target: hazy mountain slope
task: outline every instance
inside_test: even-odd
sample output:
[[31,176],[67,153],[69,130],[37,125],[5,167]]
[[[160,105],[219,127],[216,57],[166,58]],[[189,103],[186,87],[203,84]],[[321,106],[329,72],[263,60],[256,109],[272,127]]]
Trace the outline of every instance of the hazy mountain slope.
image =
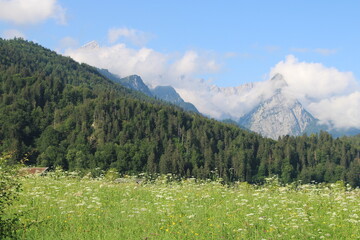
[[175,105],[179,106],[184,109],[188,111],[199,113],[195,106],[192,104],[184,101],[176,91],[173,87],[169,86],[157,86],[157,87],[151,90],[151,91],[153,95],[154,96],[158,98],[171,103]]

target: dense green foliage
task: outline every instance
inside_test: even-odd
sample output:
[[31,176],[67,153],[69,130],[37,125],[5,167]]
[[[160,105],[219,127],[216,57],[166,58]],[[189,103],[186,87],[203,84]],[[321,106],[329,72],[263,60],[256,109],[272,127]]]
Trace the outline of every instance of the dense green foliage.
[[9,209],[15,202],[18,198],[21,187],[19,176],[19,168],[9,163],[9,156],[7,155],[4,156],[0,155],[0,239],[11,238],[16,237],[16,232],[20,227],[19,216],[21,215],[18,213],[11,213]]
[[137,184],[132,178],[123,178],[121,183],[110,182],[103,179],[82,179],[73,173],[68,175],[57,172],[44,177],[29,177],[23,180],[24,189],[19,200],[13,207],[15,212],[24,212],[21,220],[25,227],[18,232],[19,239],[62,239],[94,240],[101,239],[153,239],[200,239],[204,240],[215,239],[238,240],[249,239],[335,239],[359,239],[360,233],[360,189],[351,189],[340,182],[331,184],[279,185],[275,178],[269,179],[264,185],[260,186],[237,182],[229,186],[213,181],[197,181],[190,179],[168,182],[172,179],[158,178],[156,182]]
[[349,142],[349,143],[354,145],[359,151],[360,149],[360,134],[353,136],[345,136],[341,138],[344,141]]
[[187,113],[176,107],[155,101],[124,88],[100,75],[96,69],[84,64],[79,64],[67,57],[63,57],[36,44],[19,40],[0,40],[0,151],[14,151],[15,159],[20,159],[25,153],[29,154],[30,164],[46,166],[61,166],[65,169],[73,170],[116,169],[121,173],[167,173],[204,178],[220,177],[227,181],[239,181],[257,182],[262,181],[266,176],[279,175],[284,182],[291,182],[296,180],[333,182],[341,179],[350,182],[353,186],[360,185],[359,172],[360,167],[359,152],[352,143],[332,138],[326,131],[316,135],[297,137],[284,137],[275,142],[231,125],[211,120],[196,114]]

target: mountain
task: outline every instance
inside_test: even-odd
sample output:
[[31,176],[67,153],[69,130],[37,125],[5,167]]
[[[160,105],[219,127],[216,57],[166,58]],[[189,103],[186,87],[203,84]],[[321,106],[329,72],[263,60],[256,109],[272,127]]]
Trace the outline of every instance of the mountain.
[[192,104],[184,101],[176,91],[173,87],[169,86],[158,86],[151,90],[151,91],[153,95],[154,96],[162,100],[169,102],[182,108],[188,111],[199,113],[195,106]]
[[303,107],[301,103],[297,100],[289,97],[283,93],[283,88],[287,86],[286,82],[281,75],[277,75],[270,81],[274,81],[276,88],[274,95],[264,100],[251,111],[239,119],[239,124],[253,131],[261,134],[264,136],[276,139],[280,136],[288,135],[297,136],[302,135],[308,127],[316,125],[317,120],[307,111]]
[[219,99],[223,99],[224,104],[227,104],[226,112],[221,109],[217,109],[219,117],[219,119],[231,119],[237,122],[239,126],[272,138],[276,139],[280,136],[287,135],[298,136],[304,134],[310,135],[314,133],[320,133],[320,131],[326,131],[330,133],[335,137],[348,136],[355,135],[360,133],[360,129],[354,128],[349,128],[345,129],[337,128],[330,123],[324,124],[307,110],[298,99],[294,98],[289,90],[287,82],[281,74],[276,74],[268,81],[248,83],[235,87],[223,87],[213,86],[209,87],[209,92],[213,95],[218,96]]
[[143,81],[140,76],[136,75],[132,75],[119,79],[119,83],[126,87],[143,93],[148,96],[153,97],[153,96],[150,90],[146,84]]
[[158,86],[150,90],[146,84],[145,84],[140,76],[136,75],[132,75],[122,78],[121,78],[105,69],[98,69],[99,72],[104,76],[115,82],[116,82],[128,88],[133,90],[138,91],[150,97],[155,97],[166,102],[173,104],[180,107],[185,110],[197,113],[199,113],[195,106],[192,104],[184,101],[172,86]]
[[119,84],[119,82],[121,78],[121,77],[118,76],[110,72],[106,69],[103,69],[97,68],[97,70],[100,74],[114,82],[118,82]]
[[148,96],[153,97],[152,93],[148,87],[143,81],[140,76],[136,75],[132,75],[122,78],[110,72],[106,69],[98,69],[99,73],[108,78],[114,82],[118,83],[128,88],[133,90],[138,91]]
[[360,169],[359,150],[352,142],[334,138],[324,131],[309,137],[305,136],[296,137],[286,136],[276,141],[225,123],[184,111],[179,108],[139,93],[114,82],[100,74],[97,69],[86,64],[80,64],[68,57],[62,56],[37,44],[20,39],[10,40],[0,40],[0,153],[11,153],[13,162],[27,159],[26,163],[30,165],[52,167],[58,166],[70,171],[78,170],[82,174],[91,174],[97,177],[105,171],[114,169],[122,174],[133,174],[146,173],[150,176],[170,173],[180,177],[195,177],[203,179],[216,179],[221,178],[225,181],[242,181],[261,183],[269,176],[278,175],[284,183],[302,180],[305,184],[312,181],[323,182],[347,181],[353,186],[360,186]]

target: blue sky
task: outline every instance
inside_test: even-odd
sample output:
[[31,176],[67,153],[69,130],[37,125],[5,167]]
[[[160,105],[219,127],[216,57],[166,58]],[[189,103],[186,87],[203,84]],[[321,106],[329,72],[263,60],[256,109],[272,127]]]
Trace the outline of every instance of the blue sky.
[[[283,75],[288,85],[288,92],[302,103],[304,107],[322,122],[339,128],[360,127],[360,13],[360,0],[337,1],[333,0],[308,0],[298,1],[272,0],[253,1],[233,0],[224,1],[216,0],[133,0],[129,1],[109,0],[98,1],[72,0],[0,0],[0,37],[9,39],[17,36],[36,42],[59,53],[100,68],[105,68],[121,76],[139,74],[150,87],[161,85],[172,85],[186,101],[192,102],[202,113],[218,119],[230,117],[236,120],[254,107],[265,96],[271,94],[266,81],[278,72]],[[259,82],[249,93],[239,89],[229,89],[250,82]],[[92,41],[96,41],[86,47],[81,47]]]
[[[3,19],[0,23],[0,33],[4,37],[4,33],[10,29],[15,29],[21,32],[27,39],[32,40],[52,49],[60,49],[60,40],[66,37],[73,39],[73,47],[82,45],[95,39],[102,45],[109,45],[107,35],[110,28],[124,28],[133,29],[145,34],[147,38],[142,46],[133,44],[125,38],[119,39],[130,47],[139,48],[144,46],[165,54],[181,53],[190,50],[205,52],[215,58],[221,67],[217,72],[199,74],[199,77],[210,78],[219,86],[235,86],[245,82],[262,81],[264,77],[277,62],[284,60],[287,55],[292,54],[302,61],[311,62],[319,62],[329,67],[334,67],[342,71],[352,71],[358,79],[360,75],[360,66],[359,62],[360,50],[359,44],[360,40],[360,1],[331,1],[327,0],[309,1],[200,1],[185,0],[179,1],[157,1],[137,0],[127,1],[107,0],[101,1],[65,0],[51,1],[62,8],[66,23],[61,23],[51,15],[34,23],[14,23],[14,21]],[[41,1],[27,0],[37,2],[41,5]]]

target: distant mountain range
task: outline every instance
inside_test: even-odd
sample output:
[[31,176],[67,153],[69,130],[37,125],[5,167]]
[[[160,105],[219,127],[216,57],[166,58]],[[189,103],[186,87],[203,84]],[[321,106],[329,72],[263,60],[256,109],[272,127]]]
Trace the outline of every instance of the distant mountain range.
[[[231,112],[220,109],[218,119],[226,119],[236,123],[241,127],[259,133],[264,136],[276,139],[280,136],[288,135],[297,136],[305,134],[317,133],[321,131],[327,131],[335,137],[347,135],[355,135],[360,133],[360,129],[353,128],[347,129],[338,129],[333,126],[320,124],[321,121],[314,116],[302,105],[300,100],[295,98],[285,90],[288,86],[286,81],[281,74],[275,74],[269,81],[261,82],[248,83],[235,87],[227,87],[209,86],[209,91],[211,95],[215,95],[225,96],[225,99],[241,99],[240,103]],[[156,98],[178,106],[188,111],[199,113],[196,107],[192,104],[183,100],[173,87],[169,86],[158,86],[152,89],[149,88],[138,75],[133,75],[125,77],[120,77],[104,69],[99,69],[100,73],[107,78],[124,86],[142,93],[150,97]],[[99,47],[98,42],[94,41],[83,46],[82,48],[89,49],[95,49]],[[229,100],[230,101],[223,104],[235,104]]]
[[[269,81],[269,86],[272,90],[272,94],[261,95],[261,101],[254,107],[239,119],[234,118],[225,120],[227,122],[235,123],[240,127],[260,134],[268,138],[276,139],[280,136],[290,135],[293,136],[299,136],[305,134],[317,133],[321,131],[327,131],[335,137],[347,135],[355,135],[360,133],[360,129],[353,128],[349,129],[337,129],[323,124],[308,111],[303,107],[299,100],[293,98],[283,91],[287,87],[287,83],[281,74],[277,74]],[[112,73],[105,69],[97,69],[101,74],[109,79],[126,87],[140,92],[150,97],[154,97],[178,106],[188,111],[199,113],[196,107],[192,104],[183,100],[173,87],[169,86],[158,86],[152,89],[149,88],[138,75],[133,75],[122,78]],[[250,93],[255,88],[257,83],[249,83],[236,87],[221,88],[214,86],[209,90],[216,92],[221,92],[230,95],[235,95],[240,97]]]
[[98,69],[99,73],[111,80],[122,85],[126,87],[140,92],[150,97],[153,97],[167,102],[178,106],[187,111],[195,112],[196,113],[200,113],[193,104],[184,101],[174,88],[170,86],[158,86],[153,89],[151,89],[145,84],[140,76],[136,75],[132,75],[122,78],[112,73],[105,69]]

